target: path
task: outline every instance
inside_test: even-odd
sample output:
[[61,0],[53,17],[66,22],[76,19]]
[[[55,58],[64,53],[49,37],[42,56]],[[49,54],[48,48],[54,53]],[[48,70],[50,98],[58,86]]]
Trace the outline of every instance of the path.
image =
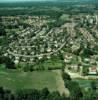
[[61,75],[61,71],[59,70],[54,70],[53,72],[57,73],[57,77],[56,78],[58,89],[56,89],[60,92],[61,96],[63,94],[65,94],[65,96],[69,96],[69,90],[64,86],[64,82]]

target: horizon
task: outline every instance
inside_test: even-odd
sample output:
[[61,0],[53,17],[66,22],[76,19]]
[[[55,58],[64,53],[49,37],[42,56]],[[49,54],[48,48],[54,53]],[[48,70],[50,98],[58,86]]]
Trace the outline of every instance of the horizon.
[[15,2],[32,2],[45,1],[55,1],[53,0],[4,0],[0,1],[2,3]]
[[84,1],[82,2],[87,1],[97,1],[95,0],[59,0],[61,1],[57,0],[1,0],[0,3],[9,3],[13,2],[11,3],[16,2],[44,2],[48,1],[53,2],[51,1],[56,1],[61,2],[59,1],[69,2],[73,2]]

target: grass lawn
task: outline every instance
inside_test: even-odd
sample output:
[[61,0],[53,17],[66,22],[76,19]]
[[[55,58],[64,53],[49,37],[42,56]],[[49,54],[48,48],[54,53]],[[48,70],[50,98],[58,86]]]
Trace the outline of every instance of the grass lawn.
[[49,71],[42,71],[26,72],[15,71],[9,70],[1,70],[0,68],[0,86],[2,86],[8,89],[15,90],[20,89],[24,89],[22,88],[26,89],[30,89],[33,88],[37,89],[41,89],[45,87],[47,87],[50,91],[54,91],[57,90],[57,77],[58,77],[57,73],[56,73]]
[[73,79],[76,81],[80,84],[80,87],[84,87],[84,88],[88,87],[89,88],[92,81],[96,82],[97,88],[98,86],[98,79],[90,80],[92,79],[85,80],[87,79]]

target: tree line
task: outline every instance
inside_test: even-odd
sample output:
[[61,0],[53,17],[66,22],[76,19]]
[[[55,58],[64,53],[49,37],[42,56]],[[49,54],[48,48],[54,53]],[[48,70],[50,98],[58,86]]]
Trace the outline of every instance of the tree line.
[[63,95],[62,97],[59,93],[60,92],[54,91],[56,92],[50,92],[47,88],[41,89],[43,90],[31,89],[27,89],[19,90],[14,93],[10,90],[6,89],[5,89],[2,87],[0,87],[0,100],[70,100]]

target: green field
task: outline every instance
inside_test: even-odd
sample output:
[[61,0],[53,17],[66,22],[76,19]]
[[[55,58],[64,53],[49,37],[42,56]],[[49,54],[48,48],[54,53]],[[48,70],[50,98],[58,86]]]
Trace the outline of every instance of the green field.
[[87,79],[74,79],[75,82],[76,80],[79,84],[81,86],[79,87],[90,88],[92,80],[93,81],[95,82],[97,87],[98,87],[98,79],[90,80],[92,79],[85,80]]
[[47,87],[50,91],[54,91],[57,90],[57,77],[58,77],[57,73],[49,71],[40,71],[36,72],[38,71],[30,72],[25,72],[10,70],[0,70],[0,86],[2,86],[8,89],[10,89],[14,91],[20,89],[29,89],[33,88],[38,89],[44,89],[42,88]]

